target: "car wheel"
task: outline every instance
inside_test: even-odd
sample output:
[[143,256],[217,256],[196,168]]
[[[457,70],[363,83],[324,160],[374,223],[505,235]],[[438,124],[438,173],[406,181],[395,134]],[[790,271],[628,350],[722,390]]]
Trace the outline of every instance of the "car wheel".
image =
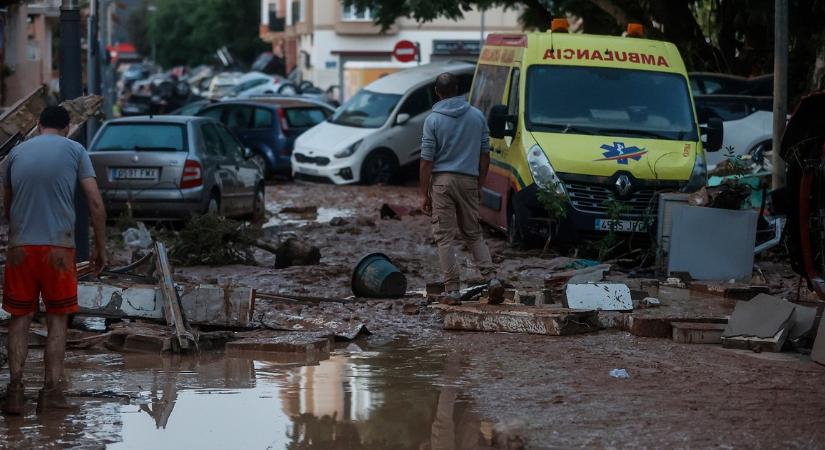
[[253,153],[253,156],[251,156],[250,160],[260,167],[264,178],[268,178],[269,171],[267,162],[263,155],[259,153]]
[[252,222],[261,222],[265,220],[266,216],[265,191],[262,186],[256,190],[253,201],[252,211],[249,218]]
[[385,184],[391,181],[396,174],[398,170],[399,165],[394,155],[387,151],[378,151],[372,153],[364,160],[361,171],[361,179],[362,183],[368,185],[381,184]]
[[506,235],[508,247],[515,249],[521,249],[524,241],[522,233],[520,229],[519,221],[515,211],[511,210],[508,215]]

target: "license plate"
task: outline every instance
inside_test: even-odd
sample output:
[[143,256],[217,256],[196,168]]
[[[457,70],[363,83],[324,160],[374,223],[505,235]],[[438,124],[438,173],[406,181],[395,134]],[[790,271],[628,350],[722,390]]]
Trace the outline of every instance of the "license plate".
[[640,221],[616,220],[615,221],[606,219],[596,219],[595,224],[595,229],[602,231],[610,231],[612,224],[614,227],[614,231],[619,232],[647,232],[647,226],[646,222]]
[[159,176],[159,170],[156,168],[112,168],[112,180],[158,180]]
[[299,167],[298,172],[310,175],[317,175],[320,173],[319,170],[313,168]]

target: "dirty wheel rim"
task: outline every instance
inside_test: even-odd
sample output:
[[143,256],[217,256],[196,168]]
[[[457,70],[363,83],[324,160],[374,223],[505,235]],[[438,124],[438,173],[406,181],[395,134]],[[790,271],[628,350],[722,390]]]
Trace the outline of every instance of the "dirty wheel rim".
[[384,155],[377,155],[370,158],[367,162],[367,172],[366,180],[368,184],[378,184],[387,183],[393,175],[393,166],[389,158]]

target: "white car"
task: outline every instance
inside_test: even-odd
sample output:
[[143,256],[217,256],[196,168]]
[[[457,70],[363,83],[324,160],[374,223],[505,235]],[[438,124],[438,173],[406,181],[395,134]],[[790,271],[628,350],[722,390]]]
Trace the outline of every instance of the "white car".
[[217,74],[211,79],[207,93],[207,97],[214,99],[218,99],[222,97],[230,90],[237,85],[242,75],[240,72],[223,72]]
[[706,124],[709,117],[718,117],[723,121],[724,133],[722,148],[718,152],[706,153],[708,170],[726,159],[735,156],[750,156],[757,163],[772,148],[773,118],[771,97],[734,96],[722,95],[704,95],[694,97],[698,117],[700,124]]
[[237,84],[226,92],[222,100],[239,99],[245,99],[257,96],[274,94],[293,95],[297,94],[297,88],[292,84],[280,77],[268,75],[260,72],[251,72],[240,77]]
[[461,95],[469,92],[475,65],[463,62],[449,62],[423,65],[388,75],[369,84],[344,103],[328,121],[319,124],[303,134],[296,141],[291,160],[294,177],[320,181],[331,181],[337,184],[361,183],[366,184],[379,184],[391,181],[401,166],[418,161],[424,122],[436,100],[434,85],[436,77],[443,72],[450,72],[458,76]]

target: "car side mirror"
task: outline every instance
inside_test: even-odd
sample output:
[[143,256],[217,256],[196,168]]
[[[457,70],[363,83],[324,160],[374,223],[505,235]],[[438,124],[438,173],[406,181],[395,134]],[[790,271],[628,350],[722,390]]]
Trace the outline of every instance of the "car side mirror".
[[488,121],[488,125],[490,132],[490,137],[496,139],[502,139],[506,136],[515,136],[515,128],[507,130],[507,122],[514,122],[515,118],[508,114],[508,106],[500,104],[492,107],[489,114]]
[[396,125],[402,125],[409,121],[411,117],[408,113],[399,113],[396,117],[396,122],[395,120]]
[[722,147],[724,135],[724,129],[722,120],[718,117],[709,117],[707,125],[703,126],[706,137],[704,147],[707,152],[718,152]]
[[251,149],[247,147],[244,147],[243,150],[243,157],[246,159],[250,159],[253,155],[253,153]]

